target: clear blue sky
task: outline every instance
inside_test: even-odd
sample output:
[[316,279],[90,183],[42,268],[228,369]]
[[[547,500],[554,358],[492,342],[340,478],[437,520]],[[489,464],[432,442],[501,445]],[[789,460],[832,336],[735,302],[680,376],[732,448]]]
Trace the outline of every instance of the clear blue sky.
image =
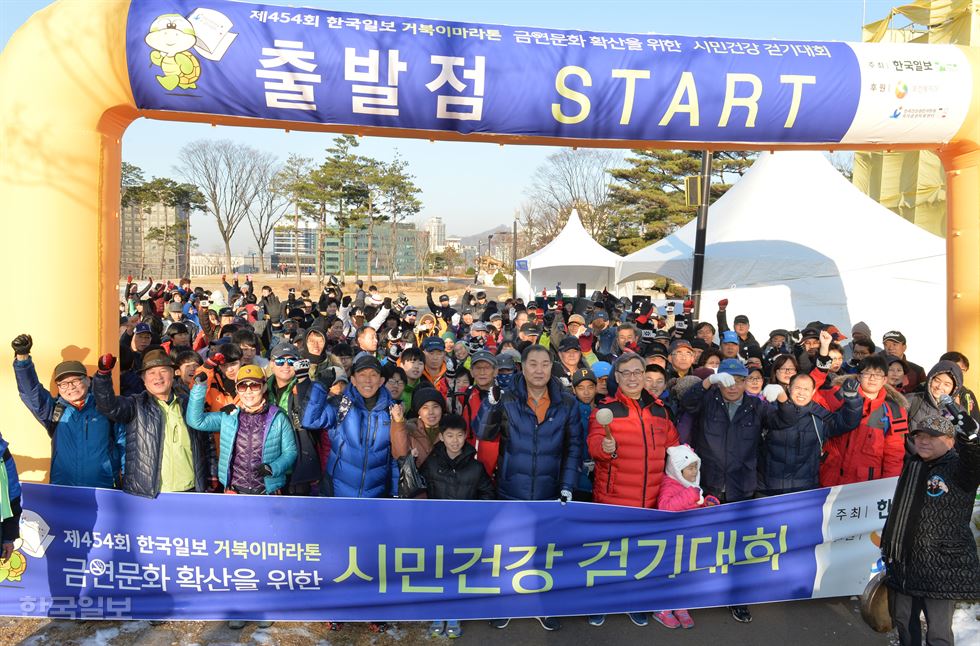
[[[657,0],[457,0],[453,2],[373,0],[308,0],[294,4],[327,9],[438,19],[616,32],[656,32],[668,34],[807,40],[859,41],[864,14],[869,22],[885,17],[891,7],[902,3],[894,0]],[[441,215],[450,235],[469,235],[511,220],[534,171],[556,149],[531,146],[524,147],[404,140],[364,137],[360,150],[365,154],[389,160],[396,149],[407,160],[423,192],[424,210],[418,219]],[[199,139],[234,139],[271,152],[284,159],[291,151],[320,160],[331,135],[170,123],[140,119],[129,128],[123,140],[123,159],[142,167],[148,176],[177,176],[172,161],[183,144]],[[37,10],[51,3],[43,0],[0,0],[0,45],[5,45],[11,34]],[[203,251],[216,250],[220,240],[214,223],[200,215],[192,223]],[[243,223],[235,237],[235,248],[243,253],[255,247],[247,225]],[[99,0],[71,0],[91,3]]]

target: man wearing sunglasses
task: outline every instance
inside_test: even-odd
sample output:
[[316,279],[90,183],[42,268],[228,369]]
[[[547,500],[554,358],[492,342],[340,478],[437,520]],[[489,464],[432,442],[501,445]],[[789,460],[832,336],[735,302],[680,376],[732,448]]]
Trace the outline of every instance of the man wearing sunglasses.
[[[327,446],[321,440],[321,434],[303,428],[301,423],[310,395],[312,383],[309,377],[310,363],[300,357],[300,351],[294,344],[282,343],[273,348],[270,359],[271,375],[267,382],[267,396],[270,402],[284,412],[292,427],[298,454],[295,465],[287,480],[286,491],[289,495],[310,495],[313,483],[318,482],[322,474],[321,465],[321,456],[325,458]],[[323,364],[319,370],[326,371],[333,369]]]
[[30,335],[22,334],[13,339],[12,346],[15,354],[14,369],[20,398],[52,438],[50,483],[56,485],[113,488],[119,482],[121,467],[121,458],[125,445],[125,435],[121,425],[113,423],[97,410],[85,367],[79,361],[64,361],[55,366],[53,378],[59,394],[54,398],[40,383],[30,354],[33,342]]

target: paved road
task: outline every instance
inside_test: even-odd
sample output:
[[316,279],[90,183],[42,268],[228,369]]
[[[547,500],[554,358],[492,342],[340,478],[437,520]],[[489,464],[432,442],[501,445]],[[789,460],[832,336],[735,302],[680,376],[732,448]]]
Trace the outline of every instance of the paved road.
[[[726,609],[708,609],[691,612],[697,626],[692,630],[669,630],[655,623],[645,627],[636,627],[623,615],[608,617],[604,626],[597,628],[587,625],[584,618],[565,618],[563,628],[557,632],[548,633],[534,620],[515,620],[504,630],[493,629],[485,622],[464,622],[464,636],[457,643],[526,646],[554,646],[568,644],[578,646],[643,643],[686,644],[711,644],[721,646],[754,646],[758,644],[798,646],[888,646],[896,642],[893,636],[874,633],[861,620],[856,602],[843,598],[753,606],[754,621],[749,624],[737,624]],[[234,643],[271,644],[287,646],[363,644],[408,646],[450,643],[445,639],[430,639],[421,624],[401,623],[384,636],[371,634],[363,625],[346,624],[340,632],[331,632],[322,624],[276,623],[271,629],[260,630],[251,625],[240,631],[232,631],[220,622],[170,622],[152,627],[146,622],[95,622],[3,619],[0,623],[0,644],[48,645],[69,646],[76,644],[167,646],[196,643],[213,645]]]

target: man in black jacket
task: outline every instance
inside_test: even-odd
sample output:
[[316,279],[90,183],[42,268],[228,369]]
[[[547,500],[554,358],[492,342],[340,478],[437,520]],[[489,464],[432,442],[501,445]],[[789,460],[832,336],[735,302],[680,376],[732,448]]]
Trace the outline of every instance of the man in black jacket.
[[980,445],[976,437],[977,423],[967,415],[959,415],[957,426],[944,417],[928,417],[915,424],[911,430],[916,454],[907,457],[896,488],[892,508],[884,527],[881,544],[887,575],[885,583],[889,588],[889,609],[902,646],[921,645],[920,613],[925,613],[927,623],[926,644],[939,646],[953,644],[952,619],[955,599],[980,599],[980,562],[970,527],[974,499],[980,480]]
[[111,421],[125,424],[126,445],[122,489],[130,494],[154,498],[162,492],[179,491],[205,491],[208,483],[209,469],[207,458],[207,434],[189,431],[184,420],[187,404],[187,398],[175,396],[173,389],[174,375],[173,362],[163,350],[150,350],[143,359],[141,373],[146,390],[136,395],[118,396],[114,393],[111,376],[116,360],[112,354],[103,355],[98,362],[98,372],[92,380],[97,409]]

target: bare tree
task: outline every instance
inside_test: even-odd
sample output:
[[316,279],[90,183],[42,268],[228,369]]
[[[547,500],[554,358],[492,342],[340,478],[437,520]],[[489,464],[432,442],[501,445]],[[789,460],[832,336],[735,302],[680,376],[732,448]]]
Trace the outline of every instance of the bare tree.
[[240,224],[248,215],[260,189],[260,170],[268,156],[250,147],[227,140],[213,141],[199,140],[185,145],[178,155],[179,166],[177,170],[187,181],[197,186],[204,198],[205,211],[214,217],[225,246],[226,271],[232,271],[231,250],[231,240]]
[[271,154],[262,153],[263,160],[256,162],[256,182],[259,188],[256,197],[248,214],[248,222],[259,250],[260,258],[260,273],[266,273],[265,252],[269,239],[278,223],[283,217],[291,202],[290,185],[290,177],[288,171],[274,160]]
[[622,153],[614,151],[587,149],[578,150],[564,149],[549,156],[544,164],[537,169],[527,193],[538,209],[538,225],[545,243],[560,232],[573,208],[577,209],[585,229],[602,244],[609,236],[609,223],[611,211],[609,207],[609,169],[622,160]]
[[414,246],[416,265],[416,278],[420,286],[424,283],[425,271],[430,259],[430,248],[428,231],[421,229],[417,229],[415,237]]

